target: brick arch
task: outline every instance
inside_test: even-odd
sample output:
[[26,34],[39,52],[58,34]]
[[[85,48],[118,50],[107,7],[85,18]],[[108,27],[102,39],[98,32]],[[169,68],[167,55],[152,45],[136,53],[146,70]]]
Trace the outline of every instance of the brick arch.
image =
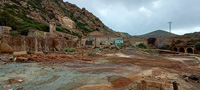
[[187,49],[187,53],[194,53],[194,48],[192,47],[187,47],[186,51]]
[[178,45],[171,48],[172,51],[186,53],[190,53],[194,54],[195,52],[195,47],[193,46],[182,46],[184,45],[180,46],[182,45]]
[[180,47],[179,50],[179,52],[185,53],[185,47]]
[[178,52],[178,48],[176,47],[171,48],[174,49],[172,50]]

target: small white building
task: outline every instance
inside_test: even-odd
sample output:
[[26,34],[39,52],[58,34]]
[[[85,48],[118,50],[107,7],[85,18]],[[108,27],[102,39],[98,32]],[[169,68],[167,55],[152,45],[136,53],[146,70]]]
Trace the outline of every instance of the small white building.
[[101,48],[99,47],[110,47],[112,45],[116,45],[115,42],[115,40],[122,39],[121,37],[113,35],[105,35],[102,33],[97,31],[95,32],[89,33],[88,36],[82,38],[81,41],[81,46],[84,47]]

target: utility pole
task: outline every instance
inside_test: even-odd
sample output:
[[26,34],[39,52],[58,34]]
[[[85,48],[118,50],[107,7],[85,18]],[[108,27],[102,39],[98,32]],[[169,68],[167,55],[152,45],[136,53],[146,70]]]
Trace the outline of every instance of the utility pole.
[[170,21],[169,23],[168,21],[169,25],[169,31],[171,34],[171,24],[174,23]]

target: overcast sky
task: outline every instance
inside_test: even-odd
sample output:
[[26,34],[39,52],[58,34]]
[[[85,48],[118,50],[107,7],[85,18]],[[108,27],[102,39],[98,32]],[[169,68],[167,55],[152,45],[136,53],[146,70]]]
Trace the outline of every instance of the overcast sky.
[[169,31],[169,26],[168,22],[172,20],[172,33],[178,34],[181,35],[187,33],[195,32],[200,31],[200,0],[63,0],[77,5],[79,8],[85,7],[88,11],[92,12],[95,16],[99,17],[104,24],[110,28],[116,31],[122,32],[126,32],[132,35],[139,35],[154,31],[160,29],[164,30]]

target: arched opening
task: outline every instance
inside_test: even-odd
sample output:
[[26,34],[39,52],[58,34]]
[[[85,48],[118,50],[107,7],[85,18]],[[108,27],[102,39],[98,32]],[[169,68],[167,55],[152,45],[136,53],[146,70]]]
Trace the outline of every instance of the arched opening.
[[191,48],[187,48],[187,53],[193,53],[193,49]]
[[172,49],[177,52],[179,50],[175,47]]
[[185,49],[184,48],[180,48],[179,52],[180,52],[184,53],[185,51]]

